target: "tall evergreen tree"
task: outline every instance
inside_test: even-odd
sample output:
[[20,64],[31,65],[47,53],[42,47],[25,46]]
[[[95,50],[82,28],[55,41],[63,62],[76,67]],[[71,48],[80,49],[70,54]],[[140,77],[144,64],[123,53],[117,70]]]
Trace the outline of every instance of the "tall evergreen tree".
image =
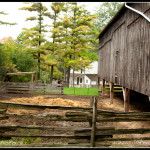
[[[51,55],[56,59],[57,59],[57,54],[58,46],[56,40],[57,37],[56,36],[58,32],[58,28],[59,26],[58,21],[61,10],[62,11],[64,3],[60,2],[53,2],[51,5],[52,12],[50,16],[49,16],[52,21],[52,34],[51,39],[52,37],[52,43],[54,43],[50,45],[52,45],[52,48],[50,50]],[[53,78],[54,66],[57,64],[51,63],[51,64],[51,70],[50,83],[52,83]],[[56,61],[58,60],[54,61],[54,62],[58,62]]]
[[[12,23],[6,22],[0,20],[0,25],[16,25],[16,23]],[[8,15],[8,14],[2,11],[0,11],[0,15]]]
[[50,13],[46,10],[49,10],[40,2],[32,2],[30,6],[20,8],[20,10],[26,10],[30,12],[36,12],[36,16],[32,16],[28,18],[26,18],[26,21],[33,21],[37,22],[37,24],[36,26],[29,29],[25,28],[24,29],[24,34],[23,38],[27,38],[26,39],[24,43],[30,46],[31,49],[32,47],[32,51],[34,58],[38,60],[38,80],[40,80],[41,63],[42,57],[41,58],[42,53],[44,56],[45,52],[41,48],[42,43],[43,43],[47,40],[43,37],[45,36],[44,33],[48,31],[45,29],[46,25],[44,25],[43,20],[44,22],[44,17],[49,16],[50,16]]
[[[89,63],[97,59],[97,57],[95,53],[90,53],[90,50],[93,49],[93,48],[89,46],[89,43],[94,42],[96,41],[87,37],[89,37],[89,35],[95,34],[94,26],[90,23],[95,17],[94,15],[90,15],[90,13],[84,9],[84,7],[79,6],[78,7],[76,2],[72,3],[70,3],[69,11],[68,9],[69,15],[70,16],[62,18],[62,27],[58,27],[61,31],[59,37],[58,41],[62,42],[63,45],[67,44],[63,49],[61,48],[60,52],[62,53],[61,56],[61,58],[64,63],[65,67],[68,67],[68,77],[67,81],[69,82],[70,72],[70,68],[74,68],[73,70],[83,69],[85,67],[89,65]],[[64,32],[67,31],[66,33]]]

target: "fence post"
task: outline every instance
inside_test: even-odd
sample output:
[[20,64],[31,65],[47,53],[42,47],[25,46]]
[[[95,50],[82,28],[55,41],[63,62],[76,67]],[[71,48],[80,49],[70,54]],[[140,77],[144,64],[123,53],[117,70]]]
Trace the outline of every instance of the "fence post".
[[45,89],[46,84],[46,80],[44,80],[44,96],[46,91],[45,92],[46,87]]
[[95,147],[95,139],[96,129],[96,125],[97,111],[97,100],[95,96],[93,98],[93,110],[92,123],[91,136],[90,147]]
[[102,82],[102,96],[104,96],[105,90],[105,79],[103,79]]
[[110,104],[113,104],[114,92],[114,83],[110,82]]
[[[90,101],[90,107],[93,107],[93,102],[94,96],[91,96]],[[92,127],[92,119],[90,123],[89,121],[89,126]],[[91,113],[92,115],[92,112]]]
[[100,90],[99,91],[100,83],[100,77],[98,77],[98,81],[97,88],[98,94]]
[[[87,91],[87,95],[89,95],[89,85],[87,85],[87,89],[88,87]],[[92,107],[91,105],[90,107]]]
[[61,85],[61,95],[63,95],[63,85]]
[[123,87],[123,91],[124,103],[124,110],[125,112],[129,112],[129,107],[130,103],[129,105],[130,101],[130,89]]

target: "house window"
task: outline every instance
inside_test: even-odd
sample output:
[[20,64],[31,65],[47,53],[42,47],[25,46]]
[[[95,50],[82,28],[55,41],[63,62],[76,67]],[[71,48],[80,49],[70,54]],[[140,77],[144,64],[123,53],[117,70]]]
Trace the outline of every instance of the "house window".
[[82,78],[80,78],[80,83],[82,83]]
[[86,83],[88,83],[88,80],[86,80]]
[[79,83],[79,78],[77,78],[77,86]]

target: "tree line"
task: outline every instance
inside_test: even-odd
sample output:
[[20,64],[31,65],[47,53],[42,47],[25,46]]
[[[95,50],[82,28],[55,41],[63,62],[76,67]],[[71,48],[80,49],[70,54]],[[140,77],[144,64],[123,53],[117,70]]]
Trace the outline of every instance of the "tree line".
[[[76,2],[52,2],[50,6],[51,11],[48,11],[48,8],[41,2],[26,2],[24,7],[18,9],[23,11],[27,11],[31,13],[30,17],[26,18],[26,21],[34,22],[35,25],[30,28],[23,28],[22,31],[15,40],[10,37],[2,43],[2,41],[0,45],[0,80],[4,80],[7,72],[27,72],[36,71],[38,80],[44,81],[45,79],[48,83],[52,83],[53,78],[60,79],[65,81],[69,83],[70,74],[70,70],[73,69],[73,79],[74,77],[74,71],[79,70],[84,70],[91,63],[98,60],[98,54],[97,56],[98,46],[98,41],[97,37],[102,29],[121,6],[123,4],[118,2],[110,3],[104,3],[96,10],[94,16],[88,11],[86,10],[84,5],[80,5]],[[12,80],[22,81],[26,82],[30,81],[30,75],[23,75],[25,76],[12,77]],[[0,21],[0,25],[8,24],[15,25],[15,23],[11,23]],[[45,24],[46,19],[50,20],[52,24]],[[6,13],[0,11],[0,15],[6,15]],[[105,21],[100,18],[105,18]],[[107,10],[106,8],[112,8]]]

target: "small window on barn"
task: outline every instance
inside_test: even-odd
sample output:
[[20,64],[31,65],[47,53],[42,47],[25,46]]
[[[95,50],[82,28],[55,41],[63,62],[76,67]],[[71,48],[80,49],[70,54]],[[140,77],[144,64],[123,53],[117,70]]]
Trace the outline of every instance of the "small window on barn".
[[82,83],[82,78],[80,78],[80,83]]
[[88,80],[86,80],[86,83],[88,83]]

